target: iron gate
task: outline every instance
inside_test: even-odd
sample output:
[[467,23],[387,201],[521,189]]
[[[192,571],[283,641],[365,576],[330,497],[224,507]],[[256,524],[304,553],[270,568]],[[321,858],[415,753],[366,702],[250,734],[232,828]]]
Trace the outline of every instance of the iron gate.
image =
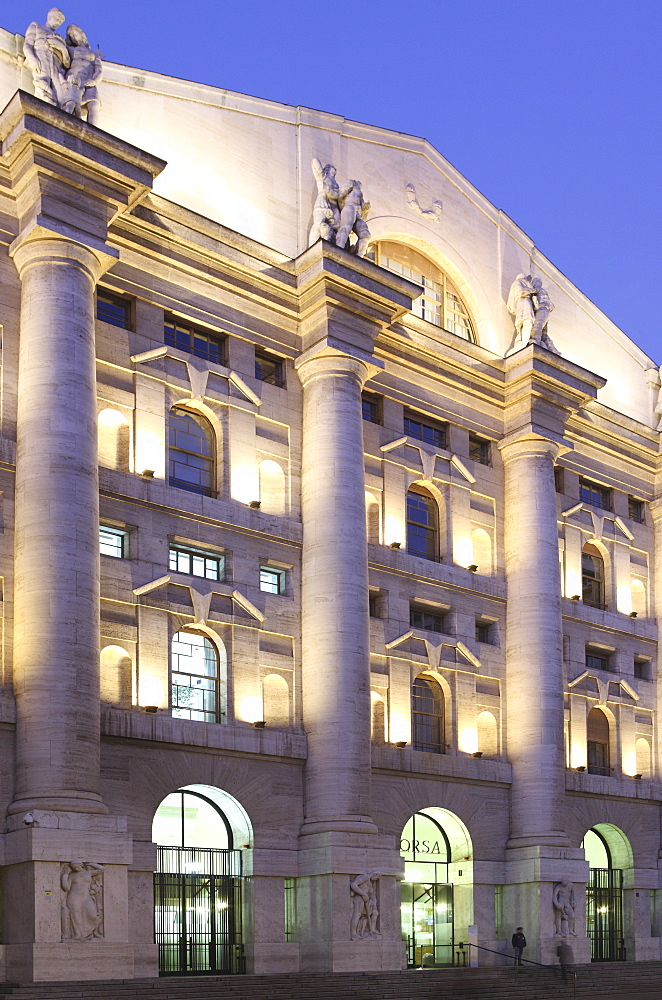
[[154,876],[155,914],[155,939],[158,946],[160,975],[241,973],[245,971],[241,925],[242,897],[241,851],[158,847],[158,870]]
[[622,891],[623,875],[621,870],[592,868],[587,886],[586,910],[587,920],[587,934],[591,942],[591,961],[625,961],[626,957],[623,929],[623,895]]

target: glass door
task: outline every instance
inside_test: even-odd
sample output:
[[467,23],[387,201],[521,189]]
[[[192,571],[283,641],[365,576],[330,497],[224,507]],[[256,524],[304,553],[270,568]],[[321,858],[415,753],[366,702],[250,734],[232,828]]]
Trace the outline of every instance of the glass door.
[[[406,876],[402,886],[402,901],[401,908],[403,937],[407,944],[408,966],[417,968],[452,965],[454,960],[453,913],[453,885],[427,881],[408,881]],[[434,865],[418,865],[412,875],[425,878],[426,874],[434,876],[434,871],[427,873],[421,872],[421,868],[435,869]]]

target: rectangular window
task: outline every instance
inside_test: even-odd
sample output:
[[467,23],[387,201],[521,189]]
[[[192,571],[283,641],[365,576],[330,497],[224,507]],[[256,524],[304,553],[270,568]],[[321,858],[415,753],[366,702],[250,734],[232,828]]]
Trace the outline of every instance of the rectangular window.
[[99,554],[121,559],[128,557],[128,532],[124,530],[100,525],[99,532],[100,550]]
[[410,627],[441,633],[448,633],[445,627],[446,619],[446,615],[442,612],[433,611],[423,606],[417,605],[410,605]]
[[296,941],[296,880],[293,878],[284,878],[284,919],[285,941]]
[[586,651],[586,668],[589,670],[595,670],[610,671],[611,669],[609,656],[605,655],[599,655],[595,653]]
[[278,595],[284,594],[285,582],[285,572],[282,570],[274,569],[267,566],[260,566],[260,591]]
[[197,329],[172,317],[166,317],[164,324],[164,340],[165,344],[213,363],[225,365],[225,358],[226,338]]
[[580,501],[605,510],[612,510],[612,490],[582,478],[579,484]]
[[362,414],[363,420],[376,424],[382,424],[381,405],[381,397],[367,392],[363,392],[361,397],[362,401]]
[[381,617],[379,612],[380,610],[379,606],[380,604],[380,595],[377,593],[369,593],[369,616],[372,618],[377,618]]
[[185,546],[171,544],[169,548],[169,569],[175,572],[222,582],[224,575],[225,557],[221,554],[217,554]]
[[490,445],[489,441],[473,435],[469,435],[469,456],[471,460],[480,464],[488,466],[491,464]]
[[404,433],[413,438],[443,449],[447,448],[448,428],[446,424],[438,423],[430,419],[423,419],[421,415],[405,409],[404,418]]
[[489,623],[476,620],[475,627],[475,640],[480,643],[488,644],[492,644],[492,623]]
[[282,360],[274,356],[258,350],[255,351],[255,378],[266,383],[279,387],[284,386],[283,369],[283,364]]
[[125,329],[131,329],[131,301],[122,297],[110,293],[98,288],[97,293],[96,315],[98,319],[111,325]]
[[638,679],[651,680],[651,665],[650,661],[636,658],[634,660],[634,677]]
[[559,466],[555,466],[554,471],[555,491],[560,494],[564,494],[564,468]]
[[640,523],[644,523],[645,517],[644,512],[645,508],[642,500],[629,496],[628,499],[628,515],[631,520]]

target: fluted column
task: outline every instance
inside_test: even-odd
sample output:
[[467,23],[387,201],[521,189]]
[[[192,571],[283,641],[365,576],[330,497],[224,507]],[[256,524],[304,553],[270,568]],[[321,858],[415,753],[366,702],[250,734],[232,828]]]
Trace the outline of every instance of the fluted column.
[[99,793],[99,524],[94,321],[94,287],[103,267],[98,256],[81,244],[55,237],[34,239],[16,248],[14,258],[22,283],[17,429],[14,664],[17,711],[15,796],[10,812],[38,809],[104,813]]
[[370,705],[368,585],[364,461],[362,429],[361,388],[369,374],[368,363],[344,353],[304,355],[298,367],[303,387],[302,514],[303,521],[302,616],[303,717],[308,739],[308,758],[306,768],[306,803],[304,833],[325,830],[374,831],[370,817]]
[[500,446],[505,468],[505,553],[508,603],[506,653],[507,675],[507,750],[513,770],[510,846],[559,845],[566,842],[563,830],[563,807],[565,787],[563,748],[563,679],[561,601],[554,464],[561,446],[555,441],[532,435],[507,440]]

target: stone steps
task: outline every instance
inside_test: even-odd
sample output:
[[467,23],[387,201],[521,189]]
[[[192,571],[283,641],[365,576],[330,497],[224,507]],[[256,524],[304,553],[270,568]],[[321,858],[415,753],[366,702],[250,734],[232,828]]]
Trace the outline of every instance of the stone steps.
[[[9,1000],[424,1000],[428,998],[451,1000],[556,1000],[559,994],[573,996],[572,981],[565,988],[557,970],[538,968],[523,969],[518,975],[510,968],[494,968],[411,971],[399,973],[327,974],[264,976],[210,976],[67,983],[0,984],[0,997]],[[640,997],[644,1000],[662,1000],[662,962],[589,965],[577,967],[577,998]]]

